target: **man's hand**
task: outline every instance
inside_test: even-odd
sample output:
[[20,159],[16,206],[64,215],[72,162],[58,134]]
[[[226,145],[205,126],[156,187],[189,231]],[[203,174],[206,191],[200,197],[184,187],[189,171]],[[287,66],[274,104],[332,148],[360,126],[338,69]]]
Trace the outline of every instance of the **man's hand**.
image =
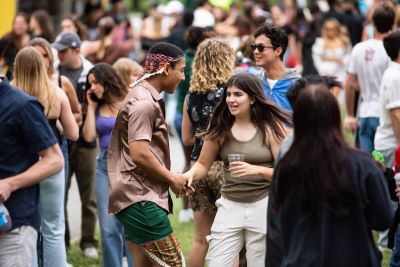
[[356,118],[351,116],[346,116],[344,120],[344,129],[347,130],[348,130],[354,133],[357,129],[358,127],[358,123]]
[[174,174],[174,180],[172,184],[170,185],[171,189],[175,194],[178,197],[186,195],[187,196],[190,192],[194,192],[194,189],[191,185],[191,181],[189,185],[189,182],[188,177],[184,175],[180,174]]
[[12,192],[12,187],[8,179],[4,179],[0,180],[0,202],[5,202],[10,196]]

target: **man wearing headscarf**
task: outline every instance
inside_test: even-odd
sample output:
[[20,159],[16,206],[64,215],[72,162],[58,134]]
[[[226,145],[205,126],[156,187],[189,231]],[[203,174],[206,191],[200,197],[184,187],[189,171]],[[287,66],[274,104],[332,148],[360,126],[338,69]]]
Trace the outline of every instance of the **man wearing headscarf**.
[[122,103],[111,137],[108,156],[108,168],[110,192],[109,212],[117,217],[123,225],[136,266],[150,266],[155,263],[161,266],[186,266],[179,243],[173,232],[167,214],[172,211],[172,202],[168,189],[170,188],[178,196],[184,194],[189,190],[186,179],[182,176],[170,172],[170,156],[167,124],[165,120],[165,107],[160,92],[173,93],[180,81],[184,79],[184,71],[185,63],[183,51],[175,45],[161,42],[152,46],[148,53],[144,70],[139,79],[132,86],[133,88]]

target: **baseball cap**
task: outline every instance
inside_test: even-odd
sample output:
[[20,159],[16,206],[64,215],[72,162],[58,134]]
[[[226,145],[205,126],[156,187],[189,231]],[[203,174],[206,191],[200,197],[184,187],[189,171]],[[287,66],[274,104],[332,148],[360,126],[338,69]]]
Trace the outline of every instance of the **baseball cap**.
[[72,32],[62,32],[56,37],[55,42],[51,45],[58,51],[62,51],[68,48],[80,48],[81,44],[81,41],[79,37],[76,33]]

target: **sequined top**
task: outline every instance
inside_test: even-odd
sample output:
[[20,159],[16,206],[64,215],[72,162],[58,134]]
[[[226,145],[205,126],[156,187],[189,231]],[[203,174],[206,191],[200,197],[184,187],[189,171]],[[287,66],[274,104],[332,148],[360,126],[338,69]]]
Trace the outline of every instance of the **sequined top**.
[[[187,104],[188,114],[190,119],[196,135],[205,131],[208,126],[212,113],[216,105],[221,101],[223,95],[224,85],[217,85],[217,89],[215,91],[204,94],[196,93],[191,93],[188,95]],[[203,139],[195,138],[195,142],[194,147],[191,154],[191,160],[196,161],[200,154],[203,143]]]

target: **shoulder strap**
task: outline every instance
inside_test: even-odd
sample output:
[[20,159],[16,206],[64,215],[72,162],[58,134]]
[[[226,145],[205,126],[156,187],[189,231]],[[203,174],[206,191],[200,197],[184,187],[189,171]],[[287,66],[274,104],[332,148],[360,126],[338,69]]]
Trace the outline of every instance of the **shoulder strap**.
[[62,88],[62,83],[61,74],[59,74],[58,77],[58,84],[59,88],[63,89]]

